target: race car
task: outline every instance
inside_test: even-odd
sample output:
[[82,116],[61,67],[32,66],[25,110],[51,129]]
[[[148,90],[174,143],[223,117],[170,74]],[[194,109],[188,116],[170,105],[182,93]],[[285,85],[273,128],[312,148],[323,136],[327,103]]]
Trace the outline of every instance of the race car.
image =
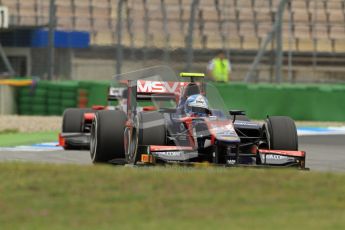
[[[176,164],[196,165],[205,163],[226,166],[236,166],[240,165],[253,166],[275,166],[286,167],[293,166],[304,170],[306,153],[298,150],[298,140],[295,123],[291,118],[283,116],[274,116],[268,117],[263,124],[253,122],[240,110],[227,110],[221,97],[215,87],[203,81],[204,74],[196,73],[181,73],[180,77],[189,77],[190,81],[179,81],[175,72],[168,67],[158,66],[117,76],[117,80],[128,80],[127,111],[97,111],[92,122],[90,152],[91,158],[94,163],[109,163],[139,165]],[[143,100],[148,101],[156,107],[157,111],[147,111],[137,112],[136,107],[138,102]],[[202,80],[196,82],[197,77]]]
[[[119,110],[126,111],[127,101],[127,89],[124,87],[109,87],[108,96],[107,98],[109,106],[98,106],[96,105],[91,108],[69,108],[64,111],[63,116],[62,127],[62,131],[59,135],[59,146],[61,146],[66,150],[89,149],[90,145],[90,136],[91,124],[94,117],[96,111],[105,110]],[[112,102],[117,102],[118,106],[111,106]]]

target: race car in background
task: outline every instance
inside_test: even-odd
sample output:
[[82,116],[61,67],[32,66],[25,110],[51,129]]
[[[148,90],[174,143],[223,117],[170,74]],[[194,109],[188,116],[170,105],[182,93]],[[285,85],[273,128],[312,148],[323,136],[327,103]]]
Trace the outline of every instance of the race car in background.
[[[109,106],[98,106],[96,105],[91,108],[69,108],[65,110],[63,114],[62,129],[61,133],[59,135],[59,145],[63,147],[66,150],[89,149],[90,145],[90,136],[91,124],[94,117],[96,111],[105,110],[114,110],[127,111],[127,89],[124,87],[109,87],[108,95],[107,98]],[[117,102],[117,106],[110,105],[114,102]]]
[[[127,111],[119,110],[111,110],[96,111],[91,128],[90,153],[93,163],[110,163],[140,165],[171,164],[182,164],[193,165],[207,162],[211,164],[227,166],[249,165],[254,166],[271,166],[284,167],[293,166],[305,170],[305,160],[306,152],[298,150],[298,139],[295,123],[291,118],[283,116],[268,116],[263,125],[249,120],[244,111],[236,110],[228,111],[216,88],[202,80],[204,74],[196,73],[182,73],[181,77],[191,78],[190,82],[180,81],[174,71],[164,65],[117,76],[118,80],[127,80]],[[150,101],[158,110],[137,112],[137,103],[143,100]],[[198,83],[195,79],[201,79]]]

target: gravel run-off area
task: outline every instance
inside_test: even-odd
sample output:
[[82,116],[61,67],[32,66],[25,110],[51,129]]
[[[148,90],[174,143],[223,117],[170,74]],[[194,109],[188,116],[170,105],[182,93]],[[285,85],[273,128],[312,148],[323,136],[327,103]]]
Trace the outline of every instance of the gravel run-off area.
[[33,132],[37,132],[56,131],[61,129],[62,121],[62,117],[58,116],[25,116],[9,115],[11,116],[5,115],[0,115],[0,133],[2,132],[11,131],[26,132],[30,133]]

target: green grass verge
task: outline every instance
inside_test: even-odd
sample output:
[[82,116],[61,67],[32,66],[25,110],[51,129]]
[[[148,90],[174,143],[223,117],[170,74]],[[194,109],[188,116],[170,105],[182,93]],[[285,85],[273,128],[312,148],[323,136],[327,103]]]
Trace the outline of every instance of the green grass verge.
[[0,147],[8,147],[22,145],[26,145],[45,142],[57,141],[58,139],[58,131],[51,131],[49,132],[26,133],[0,133]]
[[326,173],[304,172],[292,170],[225,169],[157,168],[121,168],[106,166],[81,166],[45,165],[14,163],[2,163],[0,167],[0,229],[172,229],[345,229],[345,175]]

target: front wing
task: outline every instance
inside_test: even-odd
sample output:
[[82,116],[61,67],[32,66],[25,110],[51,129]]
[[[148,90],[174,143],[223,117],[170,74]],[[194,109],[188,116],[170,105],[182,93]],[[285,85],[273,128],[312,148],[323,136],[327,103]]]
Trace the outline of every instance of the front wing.
[[[143,146],[138,149],[141,155],[141,164],[156,164],[158,160],[159,162],[172,163],[201,163],[196,161],[198,157],[198,151],[191,147],[169,146],[156,146],[153,145],[149,146]],[[258,149],[256,153],[239,153],[237,159],[240,159],[242,157],[251,157],[256,159],[255,163],[251,164],[244,164],[247,166],[268,166],[287,167],[292,166],[297,167],[301,169],[305,169],[305,163],[306,153],[302,151],[272,150]],[[238,162],[234,161],[228,161],[224,166],[235,166],[242,165]]]

